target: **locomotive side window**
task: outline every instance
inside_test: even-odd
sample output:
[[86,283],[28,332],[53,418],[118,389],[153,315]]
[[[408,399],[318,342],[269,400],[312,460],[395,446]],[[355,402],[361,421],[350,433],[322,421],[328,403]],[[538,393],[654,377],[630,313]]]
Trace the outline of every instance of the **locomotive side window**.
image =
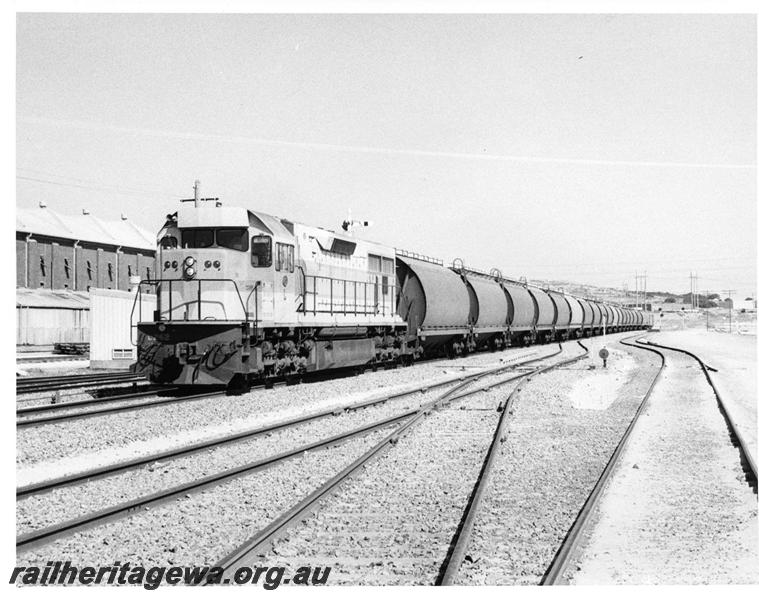
[[285,270],[289,272],[294,272],[294,246],[288,244],[276,243],[275,267],[276,271]]
[[236,228],[232,229],[218,229],[216,232],[216,242],[217,246],[245,252],[248,250],[248,242],[247,229],[241,228]]
[[392,274],[394,271],[394,260],[386,257],[382,257],[382,273]]
[[214,229],[184,229],[182,232],[182,248],[205,248],[213,246],[214,242]]
[[373,254],[368,254],[368,267],[369,271],[377,272],[381,271],[381,257]]
[[162,249],[174,249],[178,247],[178,241],[176,237],[169,235],[162,237],[160,244]]
[[251,264],[255,267],[270,267],[272,262],[271,239],[269,236],[262,235],[253,236],[251,243]]
[[287,270],[292,273],[294,270],[294,245],[287,245]]

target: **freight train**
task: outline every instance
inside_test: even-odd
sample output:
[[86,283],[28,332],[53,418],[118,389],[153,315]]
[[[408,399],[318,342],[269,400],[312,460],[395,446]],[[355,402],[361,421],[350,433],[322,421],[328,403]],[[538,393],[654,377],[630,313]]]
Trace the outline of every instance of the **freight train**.
[[[468,268],[458,259],[449,267],[436,259],[239,207],[230,207],[196,198],[168,216],[158,236],[157,278],[140,282],[132,317],[137,320],[137,359],[131,369],[148,377],[153,383],[187,386],[221,385],[244,390],[253,382],[345,367],[361,369],[389,364],[408,364],[423,356],[460,355],[479,350],[562,340],[651,327],[649,316],[640,311],[573,296],[502,277],[497,269],[487,273]],[[143,294],[155,293],[155,309],[147,314]]]

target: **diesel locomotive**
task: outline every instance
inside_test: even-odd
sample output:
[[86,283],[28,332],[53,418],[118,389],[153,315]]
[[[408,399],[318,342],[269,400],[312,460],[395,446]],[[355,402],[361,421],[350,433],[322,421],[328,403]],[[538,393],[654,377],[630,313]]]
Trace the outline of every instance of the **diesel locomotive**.
[[[468,268],[458,259],[449,267],[439,260],[240,207],[230,207],[196,198],[168,216],[158,236],[156,278],[140,282],[132,316],[137,318],[137,359],[131,368],[155,383],[183,386],[220,385],[242,390],[255,381],[345,367],[367,368],[386,364],[409,363],[422,356],[459,355],[480,350],[568,339],[650,327],[648,316],[640,311],[581,298],[507,279],[495,269],[487,273]],[[154,311],[145,309],[148,297],[154,298]]]

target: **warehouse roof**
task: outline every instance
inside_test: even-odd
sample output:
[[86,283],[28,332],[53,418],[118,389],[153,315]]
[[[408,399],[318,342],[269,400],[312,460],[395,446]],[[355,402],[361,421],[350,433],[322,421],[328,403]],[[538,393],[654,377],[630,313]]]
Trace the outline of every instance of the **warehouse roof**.
[[114,221],[101,219],[90,214],[74,215],[64,215],[47,208],[25,209],[17,208],[16,215],[16,231],[49,237],[64,238],[85,242],[155,251],[156,245],[156,236],[144,229],[125,219]]
[[89,309],[89,294],[85,292],[66,291],[60,290],[16,288],[16,307],[23,307],[54,308],[79,309]]

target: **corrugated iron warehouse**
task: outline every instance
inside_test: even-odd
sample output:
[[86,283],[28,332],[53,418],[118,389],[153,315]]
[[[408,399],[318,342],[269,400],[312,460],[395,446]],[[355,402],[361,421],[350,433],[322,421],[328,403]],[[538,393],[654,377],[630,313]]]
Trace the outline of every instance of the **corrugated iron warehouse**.
[[148,279],[155,274],[155,236],[125,218],[115,221],[101,219],[85,211],[80,215],[64,215],[49,209],[43,204],[37,209],[16,209],[17,345],[47,346],[63,342],[89,342],[89,289],[96,288],[130,291],[133,287],[132,278]]

